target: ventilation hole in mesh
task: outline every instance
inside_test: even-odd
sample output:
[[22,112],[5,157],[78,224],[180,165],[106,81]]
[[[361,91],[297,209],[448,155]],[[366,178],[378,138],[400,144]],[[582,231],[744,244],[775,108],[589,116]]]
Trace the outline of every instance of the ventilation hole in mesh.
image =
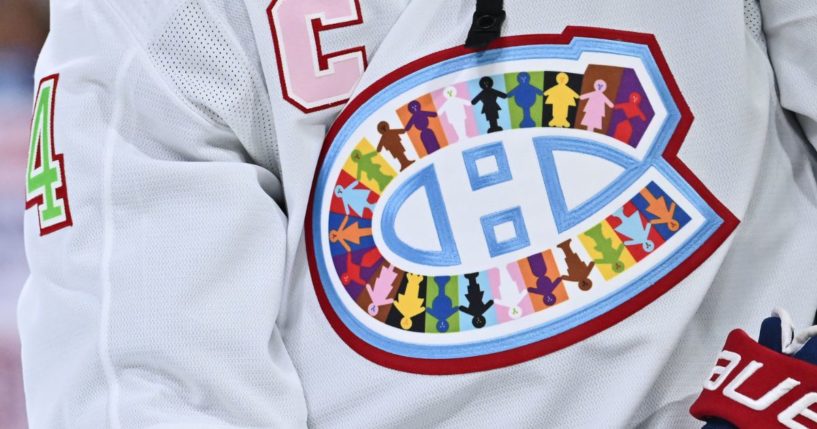
[[[162,34],[147,49],[153,60],[191,104],[204,115],[214,122],[228,126],[243,143],[252,157],[277,173],[277,151],[270,107],[260,72],[249,67],[246,54],[228,40],[224,31],[212,17],[208,15],[197,0],[191,0],[184,4],[170,21]],[[251,26],[247,17],[246,27]]]
[[748,29],[757,42],[765,46],[765,39],[762,28],[762,23],[761,12],[757,0],[744,0],[744,15],[746,28]]

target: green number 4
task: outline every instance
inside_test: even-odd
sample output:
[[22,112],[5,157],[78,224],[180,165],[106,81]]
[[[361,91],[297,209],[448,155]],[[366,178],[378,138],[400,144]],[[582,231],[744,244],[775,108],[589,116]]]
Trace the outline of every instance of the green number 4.
[[26,209],[37,206],[39,218],[40,235],[44,235],[72,225],[65,180],[63,158],[62,154],[55,153],[55,148],[53,124],[58,75],[51,75],[41,80],[34,106],[26,179]]

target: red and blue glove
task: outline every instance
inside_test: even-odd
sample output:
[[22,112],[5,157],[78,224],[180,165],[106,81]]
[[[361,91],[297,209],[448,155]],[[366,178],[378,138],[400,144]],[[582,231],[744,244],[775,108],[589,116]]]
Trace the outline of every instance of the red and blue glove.
[[754,341],[747,333],[741,330],[735,330],[730,333],[700,396],[689,410],[696,418],[706,421],[704,429],[724,429],[779,428],[806,429],[817,428],[817,340],[810,341],[817,333],[817,325],[796,335],[786,311],[776,310],[771,317],[762,322],[758,343]]

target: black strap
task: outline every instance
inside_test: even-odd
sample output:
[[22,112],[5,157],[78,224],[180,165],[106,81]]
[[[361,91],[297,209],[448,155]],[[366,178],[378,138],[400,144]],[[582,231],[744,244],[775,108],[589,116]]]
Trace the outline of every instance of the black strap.
[[486,48],[490,43],[501,35],[501,27],[505,19],[506,15],[503,9],[503,0],[477,0],[476,10],[473,15],[472,25],[469,31],[465,44],[467,48],[479,50]]

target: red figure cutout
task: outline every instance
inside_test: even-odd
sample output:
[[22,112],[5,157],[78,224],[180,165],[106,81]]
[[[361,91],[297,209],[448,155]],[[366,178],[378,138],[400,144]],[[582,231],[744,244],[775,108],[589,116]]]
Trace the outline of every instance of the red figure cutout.
[[622,111],[626,115],[626,120],[622,121],[616,126],[613,137],[621,141],[629,144],[631,139],[633,130],[631,120],[636,117],[640,118],[642,121],[646,121],[647,119],[640,107],[641,99],[642,99],[640,94],[632,91],[627,102],[615,104],[614,108]]
[[379,260],[381,256],[377,248],[373,248],[362,256],[360,264],[355,264],[353,261],[351,252],[347,253],[347,267],[345,272],[341,276],[341,281],[344,286],[348,286],[353,281],[361,285],[365,285],[367,282],[361,278],[361,268],[370,268]]

